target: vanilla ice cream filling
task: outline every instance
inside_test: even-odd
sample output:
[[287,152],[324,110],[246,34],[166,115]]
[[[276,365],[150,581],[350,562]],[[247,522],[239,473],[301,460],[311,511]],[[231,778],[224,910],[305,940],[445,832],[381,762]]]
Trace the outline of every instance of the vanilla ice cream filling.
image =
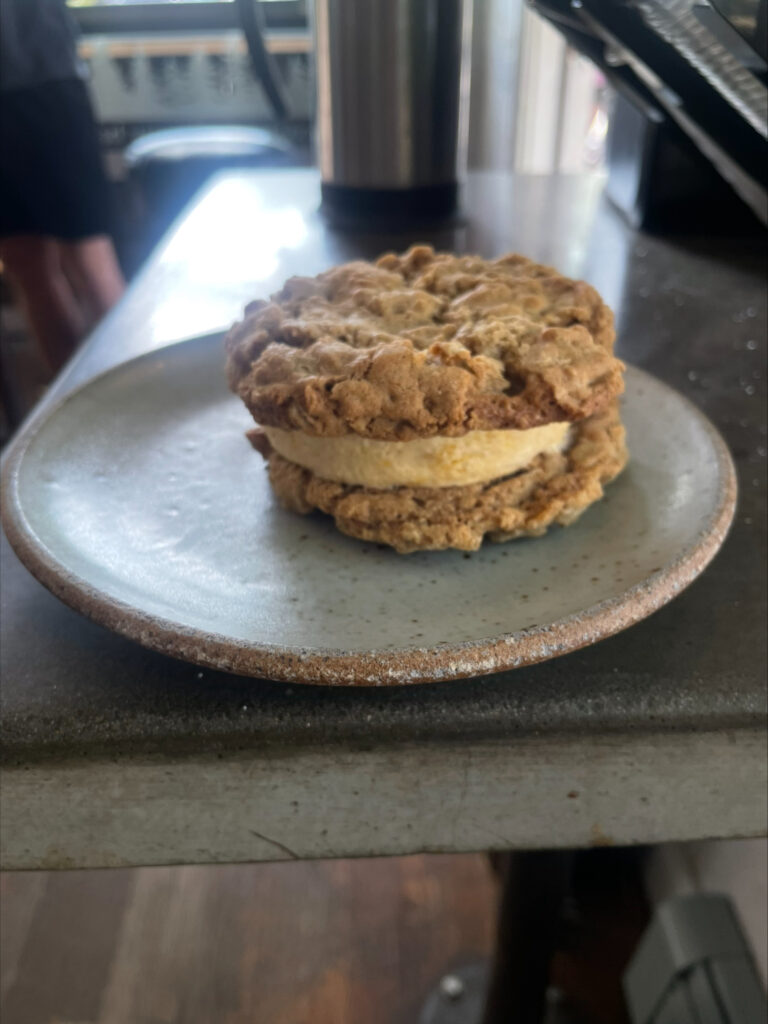
[[352,434],[334,438],[315,437],[302,432],[268,427],[263,428],[273,449],[284,458],[309,470],[321,478],[346,484],[378,489],[401,486],[438,487],[461,486],[486,482],[512,474],[526,467],[540,454],[562,452],[569,442],[570,423],[553,423],[525,430],[501,430],[473,431],[458,437],[430,437],[401,442],[370,439]]

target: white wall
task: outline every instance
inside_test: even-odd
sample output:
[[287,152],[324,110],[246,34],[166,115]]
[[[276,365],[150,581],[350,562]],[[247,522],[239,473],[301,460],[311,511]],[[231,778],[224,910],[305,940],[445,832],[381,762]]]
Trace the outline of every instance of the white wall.
[[523,11],[523,0],[473,0],[472,66],[468,156],[469,168],[498,171],[511,170],[514,162],[514,137],[516,113],[521,18]]
[[585,140],[594,111],[597,87],[596,71],[592,64],[566,45],[564,38],[550,23],[518,0],[473,0],[472,72],[469,135],[469,166],[478,169],[538,174],[582,172],[589,169],[585,161]]

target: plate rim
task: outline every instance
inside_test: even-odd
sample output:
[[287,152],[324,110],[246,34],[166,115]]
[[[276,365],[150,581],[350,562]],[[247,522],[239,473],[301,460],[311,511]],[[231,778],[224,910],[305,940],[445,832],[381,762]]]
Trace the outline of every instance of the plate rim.
[[692,541],[661,569],[618,594],[557,620],[488,638],[432,646],[350,652],[332,648],[282,646],[238,639],[174,622],[107,594],[62,564],[36,533],[27,519],[19,492],[19,480],[25,454],[44,427],[70,402],[108,377],[129,371],[140,363],[166,359],[172,350],[182,351],[189,345],[212,346],[220,343],[221,335],[208,333],[158,348],[112,366],[74,388],[23,427],[3,458],[0,518],[13,551],[35,578],[60,600],[87,618],[154,651],[201,666],[256,678],[317,685],[376,686],[436,682],[486,675],[537,663],[584,647],[615,634],[644,619],[674,598],[706,568],[721,547],[734,517],[737,497],[737,475],[730,451],[715,425],[689,398],[646,371],[634,366],[627,369],[673,394],[704,429],[713,446],[720,486],[712,511]]

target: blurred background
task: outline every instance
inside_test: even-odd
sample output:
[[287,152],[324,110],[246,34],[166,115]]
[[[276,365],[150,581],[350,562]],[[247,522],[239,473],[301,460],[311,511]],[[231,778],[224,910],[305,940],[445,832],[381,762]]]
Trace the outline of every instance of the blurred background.
[[[69,0],[81,31],[80,53],[88,66],[92,93],[111,181],[124,198],[117,237],[119,254],[128,274],[134,273],[174,210],[170,206],[150,219],[141,207],[141,192],[131,186],[132,143],[155,130],[196,126],[252,126],[275,132],[290,145],[290,153],[265,151],[260,158],[263,165],[289,161],[299,166],[313,163],[314,100],[312,6],[303,0],[261,0],[265,44],[274,61],[287,106],[286,116],[279,120],[249,55],[239,4],[231,0],[161,0],[152,4],[135,0]],[[604,77],[596,66],[576,52],[544,18],[515,0],[475,0],[472,6],[472,75],[467,158],[470,168],[534,173],[602,171],[611,100]],[[177,203],[186,198],[185,190],[178,189]],[[231,154],[221,155],[222,162],[231,162]]]

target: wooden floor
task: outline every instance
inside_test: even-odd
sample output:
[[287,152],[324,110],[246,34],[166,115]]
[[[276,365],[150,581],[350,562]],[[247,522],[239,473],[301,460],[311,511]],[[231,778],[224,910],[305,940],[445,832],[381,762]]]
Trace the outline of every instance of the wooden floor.
[[[43,873],[8,873],[0,876],[0,1019],[3,1024],[416,1024],[426,995],[446,971],[486,958],[492,948],[498,886],[485,855],[466,855],[227,866]],[[570,1019],[585,1024],[626,1024],[620,985],[620,976],[648,917],[634,864],[619,851],[595,851],[580,856],[561,947],[553,962],[553,981],[570,997]]]
[[56,873],[18,873],[2,875],[1,1014],[3,1024],[364,1024],[414,1023],[427,992],[447,968],[486,956],[492,944],[494,884],[487,862],[481,855],[333,861],[242,866],[165,868]]

